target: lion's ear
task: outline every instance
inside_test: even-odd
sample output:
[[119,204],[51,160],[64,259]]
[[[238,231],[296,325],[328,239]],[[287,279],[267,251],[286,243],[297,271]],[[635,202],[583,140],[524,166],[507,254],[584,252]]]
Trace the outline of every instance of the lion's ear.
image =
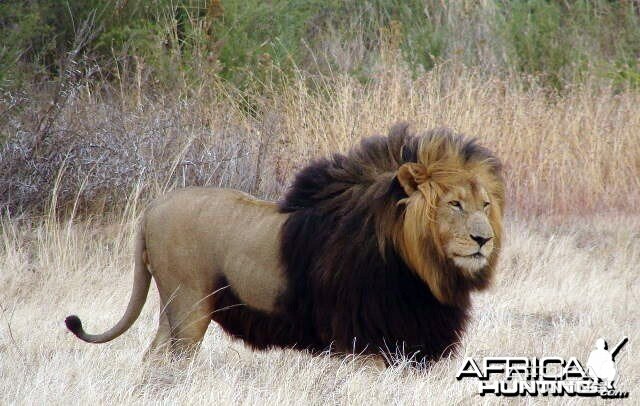
[[401,165],[397,173],[397,179],[407,195],[410,195],[417,190],[419,185],[427,181],[427,171],[424,165],[416,163],[406,163]]

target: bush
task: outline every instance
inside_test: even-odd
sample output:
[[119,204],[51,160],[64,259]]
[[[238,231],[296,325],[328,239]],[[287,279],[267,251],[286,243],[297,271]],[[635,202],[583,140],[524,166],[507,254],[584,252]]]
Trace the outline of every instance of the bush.
[[602,0],[549,1],[541,0],[443,2],[439,0],[371,0],[360,2],[313,0],[282,0],[266,2],[257,0],[129,0],[71,0],[67,2],[44,0],[33,4],[0,4],[0,35],[5,39],[0,54],[0,82],[4,87],[17,85],[24,79],[55,77],[60,74],[65,55],[77,40],[78,31],[85,21],[91,22],[92,33],[79,51],[95,59],[106,77],[122,80],[122,75],[137,74],[142,65],[151,84],[192,89],[208,83],[212,77],[221,77],[243,88],[250,88],[280,76],[274,70],[291,75],[297,68],[310,73],[347,72],[365,80],[370,79],[380,61],[380,50],[386,46],[396,48],[416,73],[431,69],[437,61],[455,59],[487,71],[516,72],[541,78],[547,84],[558,89],[569,83],[579,82],[591,74],[611,79],[622,85],[635,85],[640,51],[640,10],[637,2],[614,2]]
[[582,0],[567,2],[540,0],[501,1],[498,28],[507,45],[508,65],[521,73],[531,74],[543,77],[547,83],[556,88],[562,88],[564,84],[578,82],[591,70],[598,72],[606,72],[602,76],[607,77],[611,71],[620,72],[619,66],[623,64],[632,72],[640,73],[640,66],[637,62],[640,52],[640,22],[638,5],[631,2],[615,2],[596,0]]
[[[143,193],[145,200],[168,189],[193,185],[229,186],[256,193],[263,190],[269,192],[269,188],[258,190],[261,185],[261,169],[255,163],[261,151],[261,140],[245,128],[234,125],[234,104],[230,103],[217,108],[215,117],[202,117],[202,101],[177,102],[172,98],[139,108],[132,104],[124,104],[119,100],[92,99],[83,94],[81,89],[71,85],[66,89],[70,94],[54,108],[45,111],[39,106],[30,106],[22,112],[22,119],[4,127],[13,134],[0,150],[0,211],[14,214],[26,211],[37,214],[47,210],[53,199],[62,214],[68,214],[72,209],[84,212],[101,214],[106,210],[121,209],[131,193]],[[33,126],[29,119],[39,122],[50,122],[46,128]],[[269,182],[277,182],[273,177]]]
[[[129,56],[149,57],[151,64],[161,66],[158,48],[182,45],[169,43],[170,30],[177,37],[189,32],[191,24],[207,13],[206,5],[219,2],[206,0],[133,0],[129,1],[107,0],[72,0],[68,1],[44,0],[30,4],[0,4],[0,34],[3,38],[3,47],[0,56],[0,79],[3,86],[18,86],[24,78],[53,78],[61,74],[66,54],[74,48],[74,44],[82,47],[74,51],[98,58],[101,65],[108,67],[114,58],[118,61]],[[90,32],[82,43],[77,44],[80,31],[85,25]],[[186,45],[190,39],[182,39]]]

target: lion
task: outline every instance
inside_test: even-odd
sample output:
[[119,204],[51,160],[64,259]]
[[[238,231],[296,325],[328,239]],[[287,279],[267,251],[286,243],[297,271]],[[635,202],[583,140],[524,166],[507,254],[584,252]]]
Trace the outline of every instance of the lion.
[[452,353],[457,347],[469,317],[471,292],[489,287],[501,247],[504,188],[501,163],[487,148],[448,129],[436,129],[417,135],[404,123],[395,125],[386,136],[368,137],[347,153],[315,161],[297,173],[290,189],[279,202],[267,202],[235,190],[194,187],[175,191],[149,205],[143,217],[137,238],[133,289],[127,309],[118,324],[102,334],[86,334],[77,315],[65,319],[68,329],[85,342],[104,343],[120,336],[135,322],[144,304],[153,277],[160,296],[159,328],[146,354],[157,354],[163,349],[176,356],[195,353],[212,319],[226,332],[256,349],[295,348],[317,353],[330,349],[333,353],[374,355],[390,360],[400,351],[418,361],[433,361]]

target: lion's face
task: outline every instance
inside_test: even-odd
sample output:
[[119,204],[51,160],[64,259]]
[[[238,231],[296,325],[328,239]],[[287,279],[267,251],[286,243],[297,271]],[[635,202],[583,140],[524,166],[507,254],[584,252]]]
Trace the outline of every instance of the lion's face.
[[495,234],[489,217],[492,207],[491,199],[485,188],[480,185],[472,183],[467,184],[456,187],[440,198],[436,212],[437,233],[445,256],[459,268],[467,273],[472,274],[483,269],[489,264],[488,260],[493,252]]
[[405,206],[403,218],[394,240],[405,261],[429,286],[437,299],[443,303],[455,303],[459,285],[463,284],[468,288],[482,289],[488,285],[495,266],[500,244],[502,229],[501,225],[504,196],[503,182],[492,166],[483,160],[464,160],[460,155],[450,151],[440,152],[440,156],[431,156],[414,163],[405,163],[398,170],[396,177],[408,197],[399,202]]

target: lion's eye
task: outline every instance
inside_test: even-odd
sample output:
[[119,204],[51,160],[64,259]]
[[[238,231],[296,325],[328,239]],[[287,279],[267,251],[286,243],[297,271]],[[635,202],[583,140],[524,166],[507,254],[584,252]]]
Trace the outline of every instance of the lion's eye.
[[453,200],[455,201],[450,201],[449,204],[453,207],[459,210],[462,210],[462,206],[460,202]]
[[483,208],[487,208],[490,204],[490,202],[484,202],[483,207]]

